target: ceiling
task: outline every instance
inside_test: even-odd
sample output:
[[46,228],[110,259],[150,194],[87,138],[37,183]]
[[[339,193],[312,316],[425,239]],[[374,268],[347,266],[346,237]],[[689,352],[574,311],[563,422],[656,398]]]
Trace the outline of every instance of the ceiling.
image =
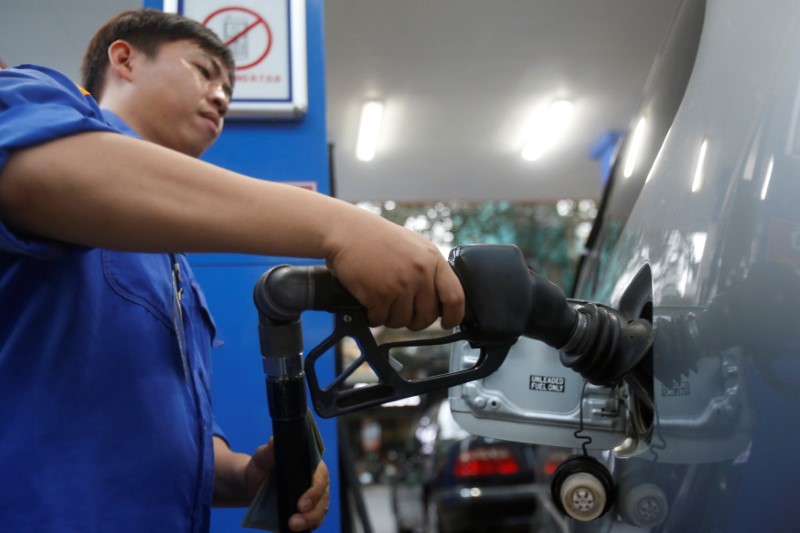
[[[604,132],[627,128],[637,108],[648,71],[679,0],[334,0],[325,3],[326,74],[329,142],[333,143],[337,195],[346,200],[553,200],[563,198],[599,198],[600,192],[599,168],[589,157],[591,147]],[[9,65],[28,62],[52,65],[77,81],[80,58],[95,29],[119,11],[142,6],[142,0],[4,0],[0,12],[0,57]],[[525,123],[541,106],[562,97],[575,103],[575,114],[560,144],[535,162],[522,160],[521,154]],[[368,163],[355,159],[355,144],[361,104],[370,97],[385,101],[384,120],[376,157]]]

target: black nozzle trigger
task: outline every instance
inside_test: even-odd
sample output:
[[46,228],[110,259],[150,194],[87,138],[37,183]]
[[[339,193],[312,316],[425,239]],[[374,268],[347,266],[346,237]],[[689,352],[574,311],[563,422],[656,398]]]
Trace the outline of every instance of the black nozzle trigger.
[[[471,341],[472,334],[463,331],[436,338],[378,344],[371,331],[364,312],[359,309],[347,313],[335,313],[335,325],[333,333],[309,352],[305,358],[304,367],[310,393],[315,410],[322,417],[332,417],[393,401],[447,388],[487,376],[501,365],[513,343],[503,346],[496,345],[489,348],[482,348],[476,364],[468,369],[415,380],[406,379],[401,374],[401,366],[390,354],[392,349],[405,347],[441,345],[463,340]],[[316,363],[326,352],[346,337],[352,338],[357,344],[360,351],[360,356],[327,386],[321,386],[316,370]],[[365,362],[377,377],[378,382],[354,389],[345,381]]]

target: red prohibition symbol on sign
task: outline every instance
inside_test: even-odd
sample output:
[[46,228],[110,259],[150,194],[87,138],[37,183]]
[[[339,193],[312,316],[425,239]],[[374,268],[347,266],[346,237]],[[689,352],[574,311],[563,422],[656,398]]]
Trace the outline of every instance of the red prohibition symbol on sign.
[[265,51],[253,61],[246,64],[236,65],[235,70],[244,70],[252,67],[258,64],[269,54],[272,44],[272,33],[269,25],[265,19],[256,12],[246,8],[240,7],[226,7],[213,12],[201,23],[205,26],[208,27],[211,20],[223,13],[228,12],[242,12],[255,18],[254,20],[236,34],[226,39],[225,45],[230,46],[238,40],[243,38],[251,31],[263,25],[267,37]]

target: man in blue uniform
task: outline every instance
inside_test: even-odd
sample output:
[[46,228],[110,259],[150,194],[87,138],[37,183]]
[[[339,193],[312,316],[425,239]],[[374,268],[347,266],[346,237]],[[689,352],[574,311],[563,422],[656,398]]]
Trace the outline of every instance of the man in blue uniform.
[[[206,531],[211,504],[247,506],[275,461],[270,445],[261,446],[252,456],[231,451],[211,415],[209,352],[215,336],[213,321],[183,252],[231,252],[321,258],[367,309],[371,323],[423,329],[441,314],[444,327],[454,327],[462,319],[464,300],[460,285],[434,245],[416,235],[352,205],[295,187],[246,177],[196,160],[220,135],[233,84],[231,54],[213,33],[194,21],[157,11],[139,10],[120,14],[99,30],[89,46],[83,68],[85,92],[59,73],[42,67],[26,66],[0,71],[0,440],[0,527],[12,531]],[[297,530],[319,526],[327,510],[328,474],[322,462],[289,524]]]

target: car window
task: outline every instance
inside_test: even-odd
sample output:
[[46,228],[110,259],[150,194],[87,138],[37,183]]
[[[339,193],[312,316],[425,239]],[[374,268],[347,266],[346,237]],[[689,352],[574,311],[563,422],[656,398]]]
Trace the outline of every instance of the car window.
[[615,157],[610,177],[606,185],[596,221],[589,236],[583,256],[579,262],[572,296],[585,299],[596,292],[596,278],[598,267],[606,261],[610,251],[615,245],[664,143],[684,95],[694,66],[705,16],[706,0],[686,0],[678,9],[646,83],[640,111],[632,121],[628,132],[622,140]]

